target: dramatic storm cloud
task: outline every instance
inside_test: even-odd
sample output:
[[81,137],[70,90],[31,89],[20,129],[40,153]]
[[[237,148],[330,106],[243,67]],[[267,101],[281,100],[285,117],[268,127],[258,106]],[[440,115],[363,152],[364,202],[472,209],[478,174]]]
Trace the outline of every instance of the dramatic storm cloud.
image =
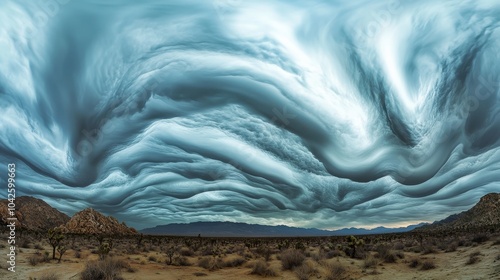
[[399,225],[437,219],[468,208],[486,193],[500,190],[500,5],[498,1],[298,1],[178,0],[122,1],[84,0],[1,1],[0,5],[0,164],[17,163],[17,194],[38,196],[69,214],[90,206],[139,228],[172,222],[231,221],[326,228],[352,226]]

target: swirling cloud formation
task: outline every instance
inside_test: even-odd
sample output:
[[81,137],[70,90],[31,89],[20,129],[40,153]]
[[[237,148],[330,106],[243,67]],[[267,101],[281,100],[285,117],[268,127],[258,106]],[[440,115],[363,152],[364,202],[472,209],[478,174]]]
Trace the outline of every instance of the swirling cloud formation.
[[29,1],[1,1],[0,7],[0,164],[17,163],[18,194],[39,196],[69,214],[90,206],[139,228],[172,222],[231,221],[325,228],[353,226],[398,225],[438,219],[472,206],[483,194],[500,190],[500,55],[500,5],[498,1],[320,1],[250,1],[230,0],[196,1],[67,0]]

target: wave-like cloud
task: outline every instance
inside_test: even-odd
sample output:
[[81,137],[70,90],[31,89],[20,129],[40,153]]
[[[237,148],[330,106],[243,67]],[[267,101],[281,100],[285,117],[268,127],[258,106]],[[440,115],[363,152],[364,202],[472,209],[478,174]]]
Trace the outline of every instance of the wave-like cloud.
[[413,3],[406,1],[251,1],[226,0],[204,1],[85,1],[55,0],[37,4],[30,1],[5,1],[0,4],[0,137],[0,163],[15,162],[18,167],[18,193],[40,196],[69,214],[89,205],[141,228],[157,224],[203,220],[222,220],[330,228],[349,226],[392,225],[437,219],[469,207],[482,195],[500,188],[500,55],[500,5],[495,1],[421,1]]

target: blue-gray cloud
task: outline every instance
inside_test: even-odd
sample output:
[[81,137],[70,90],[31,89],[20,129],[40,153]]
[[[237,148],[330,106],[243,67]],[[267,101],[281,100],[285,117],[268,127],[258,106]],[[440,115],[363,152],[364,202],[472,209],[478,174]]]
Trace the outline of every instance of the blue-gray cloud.
[[15,162],[18,167],[18,193],[38,196],[70,214],[89,205],[139,227],[168,223],[204,220],[225,220],[331,228],[349,226],[408,223],[436,219],[470,207],[481,195],[500,189],[500,78],[498,49],[500,45],[500,5],[494,1],[421,1],[413,3],[408,1],[253,1],[224,0],[204,1],[97,1],[50,0],[39,4],[32,1],[3,1],[0,5],[0,152],[0,164]]

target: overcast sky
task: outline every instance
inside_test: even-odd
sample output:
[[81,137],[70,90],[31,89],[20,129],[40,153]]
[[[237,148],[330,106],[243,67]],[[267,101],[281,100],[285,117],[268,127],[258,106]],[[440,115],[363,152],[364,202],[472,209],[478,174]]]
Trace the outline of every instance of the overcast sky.
[[[255,1],[226,0],[204,1],[108,1],[100,0],[19,1],[9,0],[0,2],[0,164],[16,163],[17,194],[39,197],[69,215],[89,206],[138,228],[170,223],[201,221],[227,221],[333,229],[347,227],[399,226],[440,219],[473,206],[485,193],[500,191],[500,3],[496,1]],[[5,185],[6,170],[0,181]]]

